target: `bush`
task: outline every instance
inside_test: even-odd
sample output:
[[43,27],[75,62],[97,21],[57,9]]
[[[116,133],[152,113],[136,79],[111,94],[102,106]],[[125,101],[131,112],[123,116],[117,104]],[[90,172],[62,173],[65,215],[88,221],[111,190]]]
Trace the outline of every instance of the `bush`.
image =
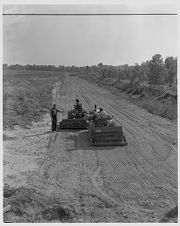
[[13,70],[13,71],[4,72],[5,74],[3,83],[4,87],[3,94],[3,128],[12,127],[17,124],[23,127],[27,125],[31,124],[32,121],[38,121],[45,112],[49,112],[49,110],[52,104],[52,90],[55,82],[63,78],[58,73],[54,72],[52,75],[52,71],[50,75],[44,72],[32,72],[28,71],[18,72]]
[[139,105],[146,109],[148,112],[161,116],[165,118],[167,118],[171,120],[177,119],[177,105],[172,103],[161,103],[161,102],[154,99],[146,99],[148,98],[144,99],[142,103],[139,102]]

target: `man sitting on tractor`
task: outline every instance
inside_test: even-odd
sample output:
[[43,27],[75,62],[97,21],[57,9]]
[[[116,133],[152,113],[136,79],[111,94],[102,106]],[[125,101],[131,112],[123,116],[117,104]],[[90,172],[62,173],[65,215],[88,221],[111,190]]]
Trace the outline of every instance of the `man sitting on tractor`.
[[79,101],[79,99],[76,99],[76,104],[74,106],[75,110],[82,110],[82,105]]
[[76,104],[74,106],[76,117],[77,118],[82,117],[82,105],[83,104],[79,103],[79,99],[76,99]]
[[108,114],[101,108],[100,108],[99,112],[96,113],[96,117],[94,118],[94,122],[96,127],[103,126],[107,126],[109,117],[108,118]]
[[108,117],[107,113],[101,108],[100,109],[100,110],[97,114],[97,118],[100,119],[107,119]]

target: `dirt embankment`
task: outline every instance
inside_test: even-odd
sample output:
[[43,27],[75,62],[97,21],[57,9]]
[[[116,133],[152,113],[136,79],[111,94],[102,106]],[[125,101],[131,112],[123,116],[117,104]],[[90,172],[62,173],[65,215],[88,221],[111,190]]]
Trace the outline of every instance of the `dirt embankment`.
[[[17,187],[16,193],[9,197],[4,199],[5,205],[12,205],[12,210],[6,213],[5,217],[7,221],[20,222],[130,222],[159,222],[164,218],[165,214],[177,205],[177,129],[175,124],[163,118],[153,115],[118,96],[112,94],[107,90],[101,87],[91,84],[84,80],[79,78],[66,76],[63,83],[57,83],[54,92],[54,97],[58,106],[65,111],[59,115],[58,121],[66,117],[67,111],[72,108],[75,99],[77,96],[88,111],[93,108],[95,103],[99,107],[103,107],[108,113],[113,114],[116,123],[122,125],[129,145],[122,147],[90,147],[87,136],[87,131],[70,131],[64,132],[48,133],[50,126],[50,118],[46,117],[42,123],[42,127],[36,127],[29,129],[29,135],[27,131],[16,131],[16,137],[4,142],[4,182],[14,187]],[[173,223],[178,220],[175,212],[175,217],[165,218],[172,219]],[[24,163],[28,155],[31,156],[28,162]],[[21,185],[23,186],[19,191],[18,188]],[[29,167],[35,163],[36,166]],[[21,154],[25,157],[20,158]],[[35,157],[34,152],[38,155]]]
[[147,82],[137,82],[133,83],[128,80],[119,79],[110,77],[106,78],[99,75],[90,73],[88,76],[86,74],[78,75],[82,78],[84,78],[88,81],[92,83],[97,84],[102,87],[104,87],[117,95],[122,96],[132,102],[132,103],[137,105],[145,109],[149,112],[171,120],[177,121],[177,86],[173,85],[173,87],[171,87],[163,85],[155,85],[152,87],[149,86]]

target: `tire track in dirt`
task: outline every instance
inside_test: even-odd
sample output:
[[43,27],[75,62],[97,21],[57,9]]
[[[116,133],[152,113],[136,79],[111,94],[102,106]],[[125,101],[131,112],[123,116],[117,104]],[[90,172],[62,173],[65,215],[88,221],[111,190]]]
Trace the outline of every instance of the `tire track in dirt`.
[[[97,104],[97,107],[103,107],[108,113],[113,114],[117,124],[122,125],[129,145],[125,147],[90,147],[87,136],[87,131],[58,132],[50,138],[49,148],[42,162],[42,170],[46,172],[44,176],[44,183],[47,183],[48,191],[60,196],[60,200],[69,203],[77,203],[77,206],[83,204],[83,199],[89,195],[95,194],[113,205],[111,207],[117,219],[122,213],[122,209],[128,219],[126,221],[136,222],[153,221],[153,214],[160,214],[169,209],[177,202],[177,153],[173,146],[169,141],[176,139],[173,125],[165,120],[157,121],[156,117],[149,114],[135,106],[113,95],[108,91],[100,87],[93,85],[82,79],[66,76],[64,80],[63,84],[56,84],[56,102],[58,107],[64,111],[58,118],[58,122],[63,118],[67,118],[67,111],[72,108],[76,98],[79,98],[85,108],[89,111]],[[162,128],[166,128],[164,134]],[[170,133],[170,139],[167,138]]]
[[[82,166],[80,167],[79,174],[80,174],[84,175],[80,177],[85,177],[90,179],[91,185],[95,183],[94,173],[96,173],[97,165],[97,160],[96,153],[90,153],[89,155],[89,150],[83,150],[83,148],[78,146],[78,143],[83,143],[77,138],[79,133],[77,132],[73,132],[73,133],[76,138],[75,137],[75,142],[78,150],[77,151],[72,153],[72,159],[75,158],[76,153],[79,152],[82,163]],[[64,88],[63,94],[66,98],[66,103],[62,102],[59,97],[59,102],[60,100],[59,106],[60,106],[67,111],[71,109],[75,100],[75,98],[79,98],[80,100],[87,109],[91,109],[92,108],[89,104],[87,100],[87,98],[81,91],[78,87],[75,88],[73,83],[72,83],[68,77],[67,77],[65,82],[63,83],[65,84],[63,90]],[[108,195],[101,189],[99,187],[98,192],[98,196],[100,195],[107,198],[109,202],[116,202],[110,197],[108,198]],[[83,188],[79,189],[79,192],[85,190],[87,191],[88,186],[91,187],[90,183]],[[63,132],[66,134],[66,138],[71,137],[72,133],[72,132]],[[62,139],[62,135],[58,133],[58,139]],[[91,193],[92,188],[90,188],[88,193]],[[87,146],[87,141],[85,141],[85,145]],[[70,184],[73,181],[69,181]],[[64,117],[66,117],[67,118],[68,117],[64,115]],[[79,183],[83,183],[85,182],[81,182]],[[65,149],[66,151],[66,146]],[[82,180],[81,178],[80,181]],[[97,188],[96,184],[95,185]]]
[[[173,202],[177,202],[177,193],[174,193],[174,188],[177,189],[177,166],[174,167],[166,165],[166,161],[174,155],[176,155],[174,148],[169,142],[169,140],[163,134],[156,131],[151,127],[149,127],[147,118],[140,118],[146,114],[137,117],[137,112],[133,113],[132,108],[134,107],[129,107],[128,104],[123,101],[123,105],[121,107],[113,102],[113,96],[100,88],[95,87],[85,81],[73,78],[72,84],[74,85],[74,90],[78,90],[84,98],[84,94],[92,104],[88,105],[94,106],[95,103],[103,107],[108,112],[114,114],[114,117],[118,123],[123,122],[123,127],[125,131],[129,145],[125,148],[115,148],[110,151],[98,150],[97,153],[98,159],[101,163],[102,171],[104,175],[104,179],[107,187],[112,187],[113,181],[116,185],[113,191],[117,190],[116,195],[117,193],[121,194],[121,200],[128,200],[128,195],[131,203],[133,196],[135,200],[142,199],[140,200],[146,199],[148,194],[149,200],[159,200],[156,198],[162,196],[159,203],[167,199],[170,201],[166,203],[169,208]],[[172,184],[169,188],[169,192],[166,193],[166,196],[161,193],[159,195],[159,189],[155,187],[167,187],[167,184]],[[122,162],[125,162],[124,167],[124,173],[122,173],[123,168],[117,166],[122,164]],[[132,182],[132,186],[128,190],[129,195],[124,192]],[[128,183],[128,172],[130,170],[131,174]],[[124,188],[119,189],[121,183],[124,184]],[[172,136],[176,133],[171,128]],[[122,181],[123,174],[126,181]],[[168,123],[164,126],[168,127]],[[131,166],[131,170],[127,167]],[[135,190],[135,186],[137,186],[136,192]],[[137,198],[138,194],[140,198]],[[158,208],[157,203],[156,206]]]
[[[67,75],[62,82],[60,81],[55,84],[53,94],[53,100],[56,104],[64,112],[58,115],[58,122],[67,117],[67,111],[72,108],[76,98],[79,98],[83,105],[88,111],[94,108],[94,103],[99,107],[103,107],[108,113],[113,114],[117,124],[122,125],[128,142],[128,146],[122,147],[93,147],[89,145],[87,131],[60,131],[55,133],[45,134],[49,126],[46,120],[46,131],[33,130],[24,136],[26,143],[18,144],[19,151],[25,151],[25,147],[32,153],[36,148],[41,154],[41,158],[38,159],[38,168],[27,177],[28,184],[40,191],[47,197],[52,197],[56,202],[74,206],[77,216],[84,222],[93,222],[98,219],[105,222],[148,222],[153,221],[157,222],[161,218],[163,213],[171,209],[177,202],[177,152],[173,144],[176,139],[177,132],[174,124],[167,120],[154,116],[124,100],[112,94],[107,90],[89,83],[85,80],[75,77],[71,77]],[[15,146],[16,140],[12,140],[11,146],[6,148],[14,150]],[[43,150],[40,150],[42,144]]]
[[[112,163],[110,162],[109,166],[108,167],[109,170]],[[97,98],[96,100],[95,104],[97,102]],[[106,177],[105,180],[107,180]],[[114,160],[113,163],[114,165]],[[82,90],[81,91],[82,93]],[[108,152],[109,154],[109,151]],[[103,166],[102,167],[103,169]]]
[[[140,137],[141,141],[140,139],[138,143],[140,143],[140,144],[144,142],[145,142],[145,139],[142,135],[143,139]],[[156,154],[158,153],[154,152],[154,153],[156,156],[156,158],[161,158],[160,154],[161,156],[161,153]],[[135,129],[131,128],[131,135],[133,130],[134,134],[137,134],[137,129]],[[115,114],[113,115],[117,115],[117,112],[114,112],[112,108],[110,112],[113,113]],[[93,98],[91,99],[95,99],[93,100],[97,102],[97,98]],[[147,145],[148,141],[146,138],[146,145]],[[168,158],[168,155],[169,151],[166,155],[167,155]],[[164,156],[162,157],[163,159],[164,161]],[[104,107],[105,107],[107,106],[102,106]],[[135,135],[134,138],[136,138]],[[130,124],[129,122],[128,125]],[[101,104],[102,105],[102,101]],[[119,120],[118,121],[119,123]],[[159,161],[158,162],[159,164]]]

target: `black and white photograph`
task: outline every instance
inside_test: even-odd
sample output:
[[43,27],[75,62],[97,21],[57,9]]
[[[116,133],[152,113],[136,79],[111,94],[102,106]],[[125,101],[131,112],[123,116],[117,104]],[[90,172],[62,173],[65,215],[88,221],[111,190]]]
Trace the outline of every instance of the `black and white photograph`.
[[112,4],[107,4],[3,4],[2,9],[2,79],[3,153],[3,170],[2,174],[3,182],[3,195],[1,204],[3,208],[2,221],[6,223],[166,223],[178,223],[178,124],[177,95],[178,91],[177,82],[178,36],[178,14],[177,5],[172,3],[160,4]]

